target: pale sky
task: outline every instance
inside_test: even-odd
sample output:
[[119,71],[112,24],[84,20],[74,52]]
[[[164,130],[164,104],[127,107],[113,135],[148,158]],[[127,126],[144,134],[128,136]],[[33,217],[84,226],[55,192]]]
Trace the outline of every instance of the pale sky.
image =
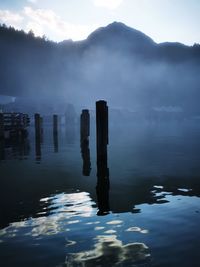
[[87,38],[88,35],[98,27],[104,26],[115,21],[119,21],[124,23],[131,27],[143,32],[157,42],[174,41],[181,42],[188,45],[192,45],[195,43],[200,43],[200,0],[0,0],[0,23],[4,23],[26,31],[32,29],[36,36],[46,35],[50,40],[61,41],[66,39],[81,40]]

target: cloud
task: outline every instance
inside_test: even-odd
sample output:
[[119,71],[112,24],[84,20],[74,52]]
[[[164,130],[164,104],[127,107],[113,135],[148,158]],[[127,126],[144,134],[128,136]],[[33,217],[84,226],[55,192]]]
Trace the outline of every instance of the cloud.
[[[29,6],[25,6],[21,12],[12,12],[8,10],[0,10],[0,23],[4,23],[9,26],[13,26],[15,28],[20,30],[22,29],[27,32],[32,30],[36,36],[43,36],[44,34],[50,39],[57,41],[61,41],[65,39],[73,39],[74,41],[81,40],[85,39],[91,32],[97,28],[97,25],[88,25],[76,24],[70,23],[64,20],[59,16],[52,10],[48,9],[38,9]],[[35,0],[30,0],[33,1]]]
[[123,0],[93,0],[94,5],[98,7],[102,7],[110,9],[115,9],[117,8],[122,4]]
[[36,4],[37,2],[37,0],[28,0],[26,1],[32,4]]
[[8,25],[13,25],[17,28],[19,28],[19,27],[23,20],[23,16],[20,15],[20,14],[12,12],[8,10],[0,10],[0,22],[3,23],[7,24]]
[[33,31],[36,36],[41,36],[45,35],[44,29],[43,28],[39,23],[33,22],[28,22],[26,26],[26,29],[25,29],[27,32],[31,30]]
[[[24,7],[23,13],[25,15],[29,22],[27,25],[26,29],[29,30],[32,29],[35,34],[43,35],[45,29],[45,34],[48,30],[48,33],[49,37],[58,40],[56,41],[60,41],[64,39],[69,39],[78,40],[85,39],[90,32],[95,29],[95,26],[82,25],[78,24],[72,24],[65,21],[53,11],[49,9],[34,9],[31,7]],[[30,28],[28,29],[28,27],[32,27]]]

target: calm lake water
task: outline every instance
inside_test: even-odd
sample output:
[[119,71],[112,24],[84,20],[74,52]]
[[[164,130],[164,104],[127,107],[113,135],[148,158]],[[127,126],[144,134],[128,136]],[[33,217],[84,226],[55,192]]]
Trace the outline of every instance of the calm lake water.
[[[34,128],[30,126],[28,138],[22,142],[0,144],[0,177],[1,181],[0,194],[0,263],[1,267],[14,266],[60,267],[77,266],[140,266],[171,267],[176,266],[199,267],[200,231],[199,227],[200,221],[200,126],[191,122],[167,123],[150,123],[126,125],[114,125],[110,122],[108,153],[109,183],[101,188],[102,197],[98,195],[95,135],[95,128],[92,124],[89,146],[80,147],[79,126],[70,128],[60,127],[57,139],[54,135],[54,139],[51,126],[45,126],[41,147],[35,144]],[[101,217],[99,210],[103,206],[111,210]]]

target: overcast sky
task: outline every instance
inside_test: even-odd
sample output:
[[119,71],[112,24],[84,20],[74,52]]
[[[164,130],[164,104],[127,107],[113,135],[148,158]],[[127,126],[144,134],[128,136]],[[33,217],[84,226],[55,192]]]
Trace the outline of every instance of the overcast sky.
[[147,34],[157,42],[172,41],[176,41],[191,45],[195,43],[200,43],[200,0],[0,0],[0,23],[11,25],[18,29],[23,29],[26,31],[33,30],[35,34],[41,36],[45,34],[49,39],[56,41],[61,41],[65,39],[81,40],[86,38],[92,31],[101,26],[105,26],[114,21],[119,21],[124,23]]

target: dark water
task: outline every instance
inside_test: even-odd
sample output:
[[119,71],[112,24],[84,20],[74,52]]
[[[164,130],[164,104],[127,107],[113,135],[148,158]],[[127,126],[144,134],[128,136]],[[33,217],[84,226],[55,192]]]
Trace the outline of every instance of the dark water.
[[[24,141],[1,144],[0,149],[0,177],[1,181],[0,194],[0,263],[1,267],[10,266],[53,266],[57,267],[64,266],[175,266],[195,267],[199,265],[200,232],[199,228],[200,214],[200,126],[189,122],[182,123],[138,124],[122,126],[110,125],[110,134],[108,150],[108,162],[110,186],[105,186],[102,192],[104,198],[100,200],[96,190],[97,178],[95,132],[93,125],[88,146],[80,147],[79,127],[59,128],[58,138],[52,134],[51,126],[45,126],[42,144],[35,144],[34,130],[30,127],[29,136]],[[98,216],[101,205],[109,207],[110,211],[106,216]]]

